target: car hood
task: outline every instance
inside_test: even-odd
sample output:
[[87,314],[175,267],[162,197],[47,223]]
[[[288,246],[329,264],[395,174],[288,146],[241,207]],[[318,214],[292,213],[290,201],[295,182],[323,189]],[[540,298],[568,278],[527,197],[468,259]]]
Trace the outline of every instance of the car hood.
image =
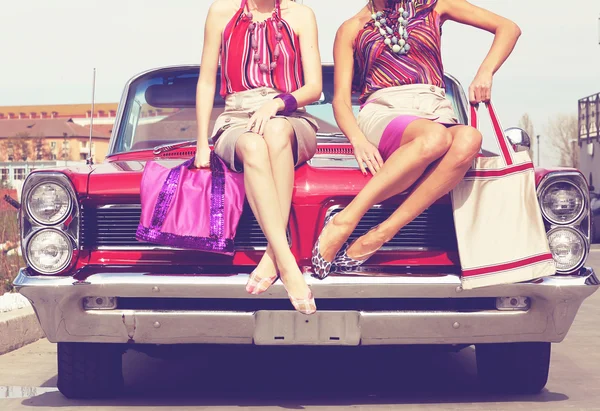
[[[371,177],[362,175],[360,171],[352,167],[345,168],[341,167],[316,167],[306,164],[297,169],[295,177],[294,202],[296,203],[300,201],[304,204],[313,204],[325,201],[329,198],[337,198],[341,197],[352,198],[361,190]],[[87,192],[90,197],[139,197],[141,180],[144,169],[148,160],[125,160],[102,163],[94,166],[89,173]],[[173,159],[153,159],[159,164],[167,168],[172,168],[186,160],[179,158]],[[536,173],[536,180],[537,184],[546,175],[560,169],[547,169],[537,168]]]
[[[297,169],[295,179],[294,201],[301,199],[303,204],[323,202],[325,198],[338,197],[353,197],[361,190],[371,177],[364,176],[354,168],[336,168],[314,167],[306,164]],[[113,198],[126,197],[139,197],[142,176],[147,160],[128,160],[103,163],[95,166],[89,175],[88,192],[89,197],[109,197]],[[159,159],[154,161],[167,168],[172,168],[182,163],[185,159]]]

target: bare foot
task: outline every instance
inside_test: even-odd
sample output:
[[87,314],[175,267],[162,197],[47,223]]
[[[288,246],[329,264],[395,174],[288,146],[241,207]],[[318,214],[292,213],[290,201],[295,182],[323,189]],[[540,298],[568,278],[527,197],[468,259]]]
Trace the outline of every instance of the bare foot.
[[334,260],[337,253],[351,234],[355,227],[349,224],[343,223],[338,214],[328,222],[321,233],[319,239],[319,250],[322,256],[326,261],[331,262]]
[[377,227],[364,234],[351,244],[347,251],[348,257],[358,261],[366,260],[378,251],[390,238]]

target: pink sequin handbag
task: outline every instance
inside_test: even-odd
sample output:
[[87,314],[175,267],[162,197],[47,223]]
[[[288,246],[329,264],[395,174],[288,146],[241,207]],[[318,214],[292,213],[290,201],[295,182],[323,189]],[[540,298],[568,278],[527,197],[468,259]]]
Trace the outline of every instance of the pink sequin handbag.
[[142,176],[140,192],[142,209],[140,223],[135,237],[140,241],[179,248],[191,249],[228,255],[234,255],[234,238],[243,208],[245,197],[243,174],[231,172],[216,154],[211,151],[210,162],[210,169],[193,169],[193,158],[171,169],[164,167],[156,162],[147,162]]

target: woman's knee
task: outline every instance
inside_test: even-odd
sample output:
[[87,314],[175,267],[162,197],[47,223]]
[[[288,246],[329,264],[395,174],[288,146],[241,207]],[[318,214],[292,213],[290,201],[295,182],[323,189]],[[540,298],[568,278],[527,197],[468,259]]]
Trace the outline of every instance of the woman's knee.
[[436,124],[431,126],[421,134],[418,138],[421,148],[421,156],[429,161],[433,161],[443,156],[450,148],[452,144],[452,135],[445,126]]
[[251,166],[249,167],[267,165],[268,150],[265,141],[260,135],[253,133],[246,133],[240,136],[236,144],[236,151],[238,156],[245,166]]
[[264,138],[270,154],[277,154],[291,148],[291,140],[294,131],[288,120],[277,118],[271,120],[266,124],[264,132]]
[[470,162],[477,156],[481,149],[482,143],[482,134],[477,129],[470,127],[464,127],[455,135],[452,147],[452,152],[454,153],[455,159],[458,164],[462,164]]

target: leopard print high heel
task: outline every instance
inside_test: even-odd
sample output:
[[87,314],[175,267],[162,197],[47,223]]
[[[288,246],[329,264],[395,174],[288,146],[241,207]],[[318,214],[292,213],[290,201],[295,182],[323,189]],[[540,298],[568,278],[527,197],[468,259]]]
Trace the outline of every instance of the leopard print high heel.
[[[313,274],[319,278],[322,279],[326,278],[330,273],[333,266],[333,262],[330,262],[324,259],[320,252],[320,235],[316,243],[313,248],[312,252],[312,256],[311,263],[312,261]],[[321,232],[322,233],[330,222],[332,221],[334,216],[328,217],[325,223]]]

